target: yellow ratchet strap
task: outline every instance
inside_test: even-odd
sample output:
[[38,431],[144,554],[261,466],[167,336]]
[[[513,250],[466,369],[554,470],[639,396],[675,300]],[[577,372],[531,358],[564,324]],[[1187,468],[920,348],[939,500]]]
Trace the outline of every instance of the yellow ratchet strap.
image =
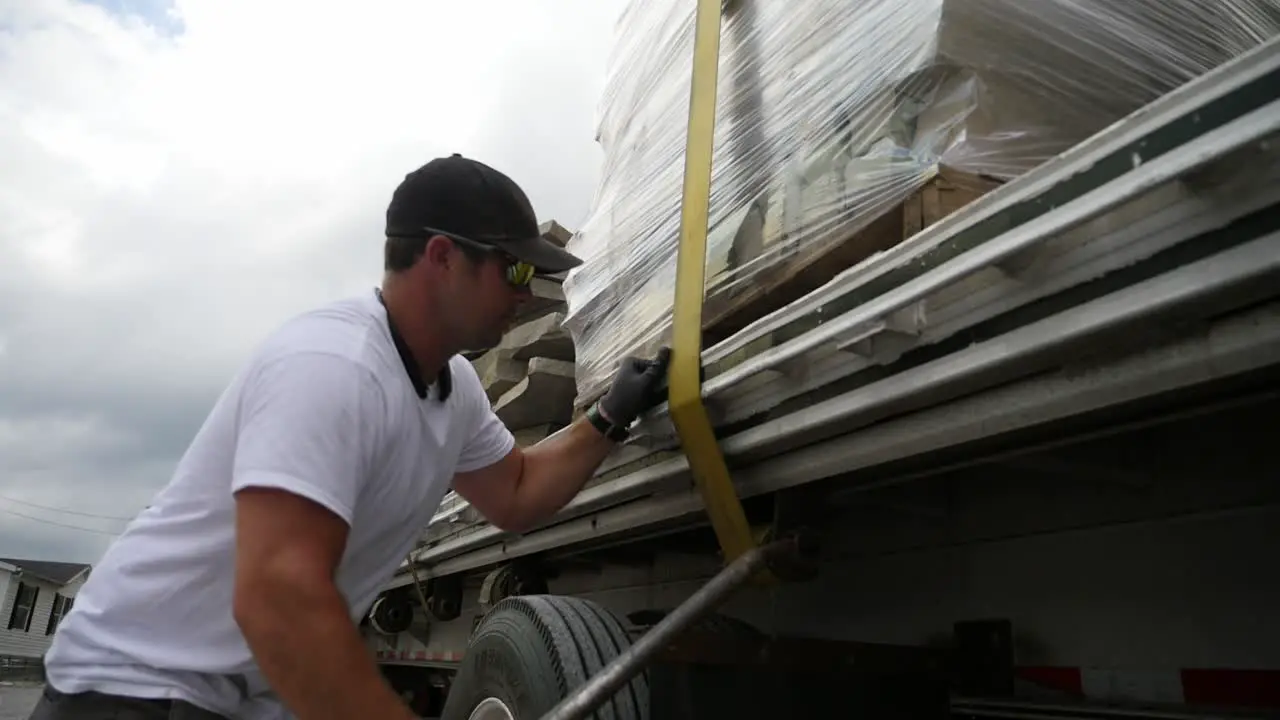
[[702,321],[705,287],[705,273],[721,17],[721,0],[698,0],[697,6],[682,206],[681,229],[673,312],[672,354],[669,369],[669,410],[727,564],[757,545],[734,487],[703,402],[701,385]]

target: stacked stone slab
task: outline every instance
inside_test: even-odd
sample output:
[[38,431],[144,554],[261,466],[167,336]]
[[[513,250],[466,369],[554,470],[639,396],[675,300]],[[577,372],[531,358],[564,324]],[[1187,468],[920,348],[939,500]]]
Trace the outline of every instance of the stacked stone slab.
[[[559,278],[535,278],[532,288],[533,299],[524,304],[514,326],[497,346],[470,357],[497,415],[515,435],[520,445],[531,445],[569,423],[572,418],[574,397],[576,393],[573,341],[562,328],[566,306]],[[548,221],[541,226],[542,236],[564,247],[571,234],[554,221]]]

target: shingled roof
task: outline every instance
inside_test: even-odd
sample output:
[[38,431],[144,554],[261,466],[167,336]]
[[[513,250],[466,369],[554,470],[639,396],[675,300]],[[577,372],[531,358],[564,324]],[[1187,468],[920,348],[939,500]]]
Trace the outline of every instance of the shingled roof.
[[84,563],[75,563],[7,558],[0,557],[0,563],[5,563],[17,567],[22,571],[59,585],[65,585],[90,566]]

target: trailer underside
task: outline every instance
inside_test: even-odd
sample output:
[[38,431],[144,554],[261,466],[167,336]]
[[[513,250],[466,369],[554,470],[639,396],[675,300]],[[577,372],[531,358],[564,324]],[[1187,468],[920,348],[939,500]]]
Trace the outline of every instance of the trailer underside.
[[[856,653],[860,671],[878,678],[877,663],[901,666],[904,649],[919,661],[962,651],[965,631],[1007,636],[1009,653],[967,663],[983,670],[953,679],[956,709],[1009,711],[1008,703],[1094,703],[1206,713],[1208,708],[1280,709],[1280,629],[1272,620],[1280,599],[1280,572],[1268,558],[1280,539],[1280,493],[1274,444],[1274,419],[1280,412],[1280,380],[1274,367],[1227,381],[1111,408],[1106,415],[1084,415],[876,468],[851,485],[844,477],[771,498],[773,504],[822,509],[803,516],[824,535],[819,576],[811,582],[771,589],[747,588],[721,611],[767,635],[786,639],[760,671],[781,679],[780,662],[794,671]],[[591,598],[631,621],[636,635],[652,622],[653,613],[679,605],[717,570],[714,535],[703,525],[658,536],[540,554],[535,565],[553,594]],[[456,621],[432,623],[420,645],[402,633],[399,646],[380,645],[383,662],[452,669],[478,616],[481,575],[471,575]],[[743,654],[734,637],[694,635],[665,659],[667,664],[696,663],[712,676],[742,664]]]

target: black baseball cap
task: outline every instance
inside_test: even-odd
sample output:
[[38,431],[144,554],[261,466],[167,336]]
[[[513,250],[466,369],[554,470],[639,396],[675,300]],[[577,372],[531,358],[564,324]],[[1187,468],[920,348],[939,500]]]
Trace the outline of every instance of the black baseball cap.
[[407,175],[395,191],[386,213],[386,236],[426,237],[438,231],[457,235],[465,239],[498,248],[516,259],[532,264],[540,272],[554,275],[582,264],[582,260],[558,245],[542,237],[533,208],[526,194],[511,178],[487,165],[455,154],[434,159]]

